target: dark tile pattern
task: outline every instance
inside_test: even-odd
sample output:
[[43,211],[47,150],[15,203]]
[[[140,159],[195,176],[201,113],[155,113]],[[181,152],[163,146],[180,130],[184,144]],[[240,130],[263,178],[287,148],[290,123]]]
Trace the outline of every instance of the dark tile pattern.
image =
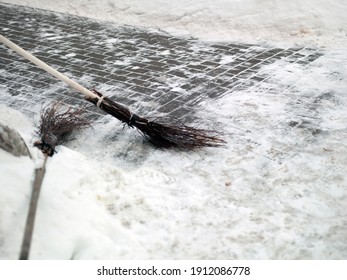
[[[178,38],[162,32],[152,31],[126,26],[118,26],[112,23],[99,21],[41,10],[6,4],[0,4],[0,32],[39,58],[88,88],[96,88],[140,114],[167,114],[188,121],[199,103],[206,99],[216,99],[240,89],[246,89],[264,82],[268,78],[259,73],[259,69],[280,59],[307,65],[322,55],[319,50],[304,48],[283,49],[252,45],[231,43],[207,43],[191,38]],[[38,104],[54,99],[60,99],[72,105],[87,104],[80,95],[0,44],[0,88],[5,89],[6,95],[0,95],[0,101],[29,114],[34,114]],[[92,117],[97,118],[104,113],[88,104]]]

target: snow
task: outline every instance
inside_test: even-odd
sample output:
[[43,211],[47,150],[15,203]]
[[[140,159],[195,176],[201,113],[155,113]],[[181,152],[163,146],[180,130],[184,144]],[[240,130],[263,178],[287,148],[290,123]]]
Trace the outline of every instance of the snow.
[[173,1],[157,0],[101,0],[97,1],[83,0],[58,1],[54,0],[15,0],[7,1],[1,0],[5,2],[29,6],[89,17],[101,20],[117,22],[120,26],[125,24],[165,30],[173,34],[192,36],[209,41],[230,41],[256,43],[263,42],[282,45],[295,44],[322,47],[342,47],[346,46],[347,18],[347,2],[338,0],[325,1],[305,0],[294,0],[290,1],[280,0],[177,0]]
[[[58,153],[49,159],[40,197],[32,247],[32,259],[318,259],[347,259],[347,177],[347,117],[346,80],[347,72],[346,35],[345,2],[341,1],[241,1],[205,0],[164,2],[159,0],[147,1],[99,1],[95,10],[95,1],[80,0],[62,1],[14,1],[10,2],[114,21],[121,25],[129,24],[195,36],[207,40],[265,42],[277,44],[303,44],[328,47],[328,51],[308,68],[281,60],[259,70],[270,78],[259,87],[236,91],[218,100],[206,101],[199,106],[199,117],[209,121],[201,125],[214,124],[216,129],[222,129],[228,142],[223,148],[208,148],[194,152],[156,149],[141,139],[135,131],[124,129],[118,121],[109,116],[101,118],[91,128],[79,133],[74,141],[58,148]],[[14,259],[18,257],[29,201],[34,169],[42,163],[40,152],[34,148],[36,119],[29,119],[18,111],[0,105],[0,121],[18,130],[30,148],[33,158],[16,158],[0,149],[0,259]],[[221,57],[223,64],[232,63],[233,56]],[[6,90],[0,86],[0,94],[5,96]],[[110,46],[118,42],[113,39],[109,39]]]
[[20,244],[21,235],[24,231],[25,221],[23,218],[24,213],[28,212],[28,197],[30,197],[30,186],[32,177],[32,173],[35,167],[33,162],[28,157],[22,158],[18,158],[13,156],[1,149],[0,150],[0,160],[1,158],[0,171],[1,176],[0,203],[1,207],[0,212],[0,258],[5,259],[10,257],[14,258],[15,254],[19,255],[19,248],[18,250],[11,244]]
[[[103,117],[90,129],[84,131],[65,147],[60,147],[57,154],[49,161],[40,201],[31,258],[40,259],[111,259],[311,259],[346,259],[347,160],[346,145],[347,102],[345,96],[346,52],[334,50],[328,53],[313,64],[311,70],[283,61],[265,67],[261,70],[270,77],[272,85],[278,84],[279,89],[291,87],[281,95],[270,94],[261,87],[237,92],[220,100],[201,104],[201,117],[222,127],[228,142],[227,146],[219,149],[208,148],[197,152],[160,151],[139,140],[139,136],[132,130],[123,130],[119,122],[110,116]],[[2,204],[0,238],[3,244],[1,258],[16,258],[19,250],[21,228],[24,222],[34,164],[27,159],[17,159],[1,151],[1,162],[2,174],[8,174],[1,189]],[[34,124],[16,111],[1,105],[0,115],[5,123],[19,130],[31,144],[34,140]],[[327,93],[320,96],[315,95],[322,87]],[[10,176],[25,168],[26,172],[18,176]]]

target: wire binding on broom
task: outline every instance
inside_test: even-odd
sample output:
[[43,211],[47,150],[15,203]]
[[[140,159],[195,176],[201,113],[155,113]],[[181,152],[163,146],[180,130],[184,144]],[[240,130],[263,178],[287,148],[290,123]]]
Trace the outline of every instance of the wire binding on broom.
[[165,117],[163,118],[158,118],[152,121],[132,113],[129,109],[122,105],[109,99],[96,90],[91,90],[98,96],[94,98],[87,97],[86,99],[100,108],[109,114],[115,117],[127,125],[132,128],[137,128],[143,136],[154,144],[159,147],[168,148],[175,147],[185,149],[192,149],[204,147],[216,147],[225,144],[224,140],[220,138],[220,133],[212,130],[205,130],[187,126],[177,120],[170,123],[166,122],[173,119]]

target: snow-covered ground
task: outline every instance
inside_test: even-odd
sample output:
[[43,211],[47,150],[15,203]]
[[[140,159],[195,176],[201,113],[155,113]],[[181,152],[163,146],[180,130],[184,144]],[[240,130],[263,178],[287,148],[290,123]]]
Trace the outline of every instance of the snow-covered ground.
[[346,43],[347,29],[347,2],[339,0],[320,1],[312,0],[179,0],[172,1],[158,0],[68,0],[0,0],[4,2],[25,5],[104,20],[116,22],[121,25],[126,24],[150,28],[157,28],[177,34],[191,35],[205,40],[247,42],[270,42],[282,45],[286,45],[296,43],[302,45],[340,47],[344,47]]
[[[142,142],[133,130],[122,130],[122,125],[111,117],[104,117],[91,128],[80,133],[65,147],[59,147],[57,154],[49,160],[38,209],[31,257],[37,259],[57,258],[144,259],[347,259],[347,107],[347,50],[342,48],[346,42],[346,19],[341,16],[346,9],[344,1],[236,1],[158,1],[89,1],[18,1],[8,2],[30,5],[136,25],[174,30],[206,39],[225,40],[267,41],[271,43],[302,44],[325,46],[329,50],[308,69],[298,64],[291,64],[283,61],[264,67],[260,70],[272,77],[268,82],[276,92],[272,93],[266,88],[254,88],[234,93],[212,103],[206,102],[200,105],[200,116],[224,131],[228,144],[221,148],[209,148],[196,152],[185,152],[160,150]],[[34,159],[16,158],[0,149],[0,259],[17,258],[19,251],[30,194],[30,181],[35,167],[41,163],[40,152],[31,148]],[[30,147],[35,140],[34,131],[37,120],[31,120],[12,109],[0,104],[0,121],[17,129]]]

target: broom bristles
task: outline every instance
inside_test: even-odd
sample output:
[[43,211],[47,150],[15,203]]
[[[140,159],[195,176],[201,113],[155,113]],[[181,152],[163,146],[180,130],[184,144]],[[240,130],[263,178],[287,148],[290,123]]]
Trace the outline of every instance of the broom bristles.
[[[158,118],[152,121],[132,113],[129,109],[122,105],[109,99],[94,89],[93,92],[99,96],[99,98],[87,98],[87,100],[91,102],[107,113],[115,117],[132,128],[136,127],[144,137],[154,144],[159,147],[168,148],[174,147],[186,149],[192,149],[206,147],[215,147],[223,145],[227,143],[221,138],[221,134],[216,131],[196,128],[187,126],[177,120],[174,122],[169,123],[167,122],[169,118]],[[101,102],[99,101],[102,96]]]
[[64,108],[61,102],[54,102],[54,103],[43,108],[41,112],[40,124],[36,132],[41,139],[35,143],[35,146],[41,149],[45,153],[50,156],[54,154],[56,146],[60,145],[69,140],[70,140],[73,132],[89,126],[90,126],[91,122],[86,117],[86,112],[85,108],[73,109],[72,107]]

